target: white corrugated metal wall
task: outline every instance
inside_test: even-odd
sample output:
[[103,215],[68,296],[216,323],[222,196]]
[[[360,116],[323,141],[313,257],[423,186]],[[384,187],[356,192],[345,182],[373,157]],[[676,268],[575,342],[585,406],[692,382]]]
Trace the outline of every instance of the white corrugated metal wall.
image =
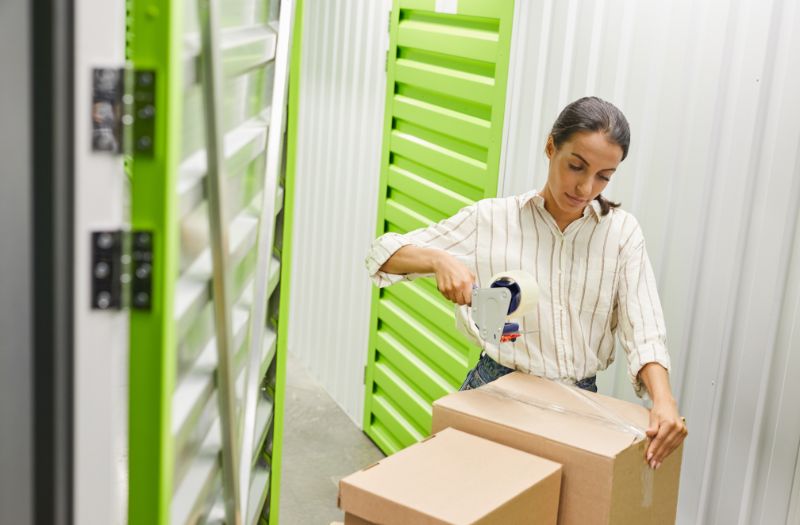
[[[503,193],[512,194],[541,187],[547,175],[543,147],[551,124],[564,104],[588,93],[617,102],[632,123],[631,155],[621,166],[607,195],[637,216],[645,232],[666,315],[673,366],[672,383],[691,430],[685,451],[679,513],[680,524],[786,523],[800,440],[800,420],[795,402],[800,398],[800,225],[797,205],[800,194],[800,39],[800,10],[795,0],[688,1],[544,0],[518,3],[510,88]],[[601,388],[620,397],[634,398],[622,365],[601,376]]]
[[391,5],[384,0],[304,0],[304,7],[296,179],[296,198],[293,228],[293,252],[289,333],[289,348],[357,424],[361,425],[364,398],[363,373],[368,345],[371,292],[364,265],[366,252],[375,233],[385,94],[385,54],[388,44],[388,12]]

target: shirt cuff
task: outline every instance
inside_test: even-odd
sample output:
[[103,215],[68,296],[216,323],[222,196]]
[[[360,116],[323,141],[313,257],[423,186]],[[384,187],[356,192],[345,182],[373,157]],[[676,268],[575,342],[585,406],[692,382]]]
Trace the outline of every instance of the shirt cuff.
[[653,342],[638,348],[638,349],[630,354],[628,374],[636,394],[639,398],[643,398],[648,393],[646,387],[640,378],[639,373],[644,366],[650,363],[657,363],[664,367],[669,373],[671,369],[671,363],[668,351],[662,343],[658,342]]
[[398,250],[404,246],[413,244],[403,236],[399,234],[390,232],[383,235],[373,241],[365,261],[366,267],[371,279],[377,286],[382,288],[403,280],[407,280],[408,276],[404,275],[392,274],[386,272],[380,271],[381,266]]

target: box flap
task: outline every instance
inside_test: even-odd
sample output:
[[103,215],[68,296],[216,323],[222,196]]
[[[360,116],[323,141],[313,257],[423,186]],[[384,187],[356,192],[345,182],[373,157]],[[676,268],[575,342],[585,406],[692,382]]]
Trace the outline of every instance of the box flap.
[[389,525],[401,525],[409,523],[432,524],[468,524],[483,519],[533,486],[552,476],[560,476],[561,465],[454,429],[446,429],[427,441],[416,444],[379,462],[377,466],[354,473],[340,481],[340,504],[343,510],[367,520]]
[[497,424],[511,427],[602,456],[614,457],[633,443],[644,439],[643,431],[649,423],[648,411],[643,407],[609,397],[575,389],[569,386],[515,371],[481,388],[452,394],[436,401],[435,405],[455,411],[464,412],[489,420]]

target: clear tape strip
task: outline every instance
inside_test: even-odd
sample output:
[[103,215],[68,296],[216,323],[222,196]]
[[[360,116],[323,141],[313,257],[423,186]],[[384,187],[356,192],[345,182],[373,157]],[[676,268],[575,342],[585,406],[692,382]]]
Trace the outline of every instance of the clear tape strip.
[[552,381],[580,398],[598,411],[606,416],[608,420],[616,424],[619,428],[636,436],[642,439],[646,437],[645,429],[640,428],[640,427],[625,420],[611,410],[599,403],[594,399],[584,390],[575,386],[570,386],[557,381]]
[[557,381],[549,380],[564,388],[593,408],[599,413],[584,412],[565,407],[556,403],[545,402],[531,397],[513,393],[493,382],[485,384],[477,389],[499,397],[509,399],[545,410],[558,413],[573,415],[596,421],[608,427],[628,433],[640,439],[644,439],[646,435],[644,430],[638,426],[624,420],[604,406],[592,399],[578,387],[566,385]]
[[[595,413],[578,411],[555,403],[544,402],[535,398],[514,393],[492,382],[479,387],[478,389],[496,397],[512,400],[547,411],[578,416],[596,421],[608,427],[628,433],[640,439],[646,439],[645,430],[637,425],[624,420],[620,416],[591,398],[589,394],[576,386],[567,385],[558,381],[548,379],[564,388],[599,412]],[[640,504],[642,508],[649,508],[653,505],[654,493],[654,471],[643,464],[641,474],[641,485],[642,495]]]

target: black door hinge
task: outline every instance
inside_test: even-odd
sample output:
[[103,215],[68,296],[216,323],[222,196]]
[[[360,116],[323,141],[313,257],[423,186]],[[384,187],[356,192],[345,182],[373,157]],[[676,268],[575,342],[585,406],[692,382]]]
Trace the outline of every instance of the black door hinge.
[[150,157],[154,154],[156,104],[155,87],[156,71],[120,68],[93,68],[91,120],[92,124],[92,151],[116,154],[128,153]]
[[152,300],[153,238],[151,231],[92,231],[91,290],[91,308],[99,310],[120,310],[127,307],[138,310],[151,310]]

